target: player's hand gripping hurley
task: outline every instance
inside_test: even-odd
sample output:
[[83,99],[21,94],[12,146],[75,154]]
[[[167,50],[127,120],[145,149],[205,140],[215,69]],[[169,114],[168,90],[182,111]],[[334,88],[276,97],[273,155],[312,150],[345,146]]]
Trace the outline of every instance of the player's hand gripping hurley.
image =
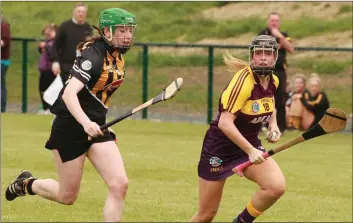
[[178,78],[174,81],[158,95],[155,97],[126,113],[104,125],[101,126],[100,129],[103,130],[117,123],[134,114],[150,106],[159,102],[167,100],[175,96],[180,89],[183,83],[183,79],[182,78]]
[[[325,114],[318,124],[317,124],[312,128],[305,132],[299,136],[293,139],[274,149],[268,151],[263,154],[263,157],[266,158],[275,154],[281,151],[289,148],[301,142],[323,135],[339,131],[346,127],[346,122],[347,118],[345,112],[339,109],[332,108],[327,109]],[[243,175],[243,170],[253,164],[249,161],[241,164],[231,170],[236,173],[242,177]]]

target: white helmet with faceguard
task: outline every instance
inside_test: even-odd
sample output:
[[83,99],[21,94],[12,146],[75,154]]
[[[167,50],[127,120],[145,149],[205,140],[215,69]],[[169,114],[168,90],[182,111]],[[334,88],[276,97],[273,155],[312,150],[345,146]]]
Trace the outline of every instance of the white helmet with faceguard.
[[[279,47],[275,38],[271,36],[265,35],[259,35],[259,36],[254,37],[249,46],[249,60],[250,66],[253,72],[261,76],[266,76],[272,74],[278,57],[278,49]],[[271,52],[274,57],[274,60],[269,62],[270,61],[262,60],[261,62],[257,63],[253,60],[253,57],[255,53],[260,51],[264,53],[261,55],[265,55],[265,53]]]

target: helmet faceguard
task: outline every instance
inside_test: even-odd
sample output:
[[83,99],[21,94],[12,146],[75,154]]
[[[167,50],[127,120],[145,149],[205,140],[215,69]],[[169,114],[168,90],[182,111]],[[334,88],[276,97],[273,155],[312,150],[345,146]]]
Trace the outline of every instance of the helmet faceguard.
[[[117,27],[129,28],[133,28],[133,33],[137,25],[136,23],[136,19],[135,15],[122,9],[118,8],[112,8],[104,10],[100,13],[99,20],[99,32],[100,34],[107,43],[111,46],[117,49],[119,53],[123,54],[127,52],[129,50],[133,43],[133,35],[129,44],[118,44],[114,45],[113,43],[113,39],[125,39],[125,37],[114,37],[114,34]],[[108,39],[108,37],[104,35],[104,28],[108,28],[110,32],[110,36]]]
[[[266,76],[272,74],[278,57],[278,45],[276,40],[274,37],[265,35],[259,35],[252,40],[249,46],[249,63],[252,70],[252,71],[258,75],[262,76]],[[261,63],[257,64],[253,59],[254,53],[261,51],[263,56],[266,53],[271,52],[275,59],[273,60],[271,64],[265,63],[268,61],[264,60]]]

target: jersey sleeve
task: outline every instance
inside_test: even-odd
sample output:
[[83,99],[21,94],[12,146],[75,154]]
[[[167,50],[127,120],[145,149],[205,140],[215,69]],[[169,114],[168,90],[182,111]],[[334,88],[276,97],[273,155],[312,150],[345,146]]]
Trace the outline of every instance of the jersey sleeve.
[[314,106],[313,106],[309,103],[311,99],[311,96],[308,90],[307,89],[302,93],[302,97],[300,99],[304,107],[313,112],[314,112]]
[[103,67],[104,58],[97,53],[94,49],[93,47],[88,47],[90,48],[87,48],[82,51],[80,56],[76,57],[74,64],[70,72],[71,75],[75,77],[79,80],[84,84],[86,85],[92,78],[100,75]]
[[293,41],[292,40],[288,34],[287,32],[281,32],[282,34],[285,38],[286,39],[289,41]]
[[245,103],[251,95],[252,87],[253,89],[253,84],[251,81],[250,73],[249,73],[248,69],[243,69],[236,73],[235,75],[227,87],[224,91],[221,96],[221,112],[223,111],[227,111],[231,113],[236,114],[241,110]]
[[278,89],[279,83],[279,79],[276,75],[272,74],[272,75],[276,89]]

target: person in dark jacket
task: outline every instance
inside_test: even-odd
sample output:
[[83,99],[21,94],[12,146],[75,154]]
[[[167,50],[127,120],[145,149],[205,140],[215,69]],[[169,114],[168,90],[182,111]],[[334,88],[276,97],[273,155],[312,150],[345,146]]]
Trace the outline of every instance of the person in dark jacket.
[[275,104],[277,112],[277,120],[279,129],[283,133],[286,128],[286,112],[285,105],[287,98],[288,93],[286,89],[287,77],[286,69],[287,65],[286,54],[294,52],[294,47],[290,38],[287,32],[283,32],[280,28],[280,14],[276,12],[272,12],[268,15],[267,26],[264,30],[260,31],[259,35],[269,35],[275,37],[278,44],[279,44],[278,57],[277,61],[275,66],[274,73],[279,79],[279,86],[277,92],[276,90],[275,99],[276,103]]
[[60,73],[62,79],[64,84],[67,80],[69,76],[69,73],[74,63],[75,58],[78,54],[77,45],[85,40],[88,36],[92,35],[93,31],[91,26],[86,22],[88,7],[86,4],[81,3],[77,3],[73,9],[72,18],[62,23],[58,28],[56,38],[55,36],[53,51],[54,61],[52,68],[54,74]]

